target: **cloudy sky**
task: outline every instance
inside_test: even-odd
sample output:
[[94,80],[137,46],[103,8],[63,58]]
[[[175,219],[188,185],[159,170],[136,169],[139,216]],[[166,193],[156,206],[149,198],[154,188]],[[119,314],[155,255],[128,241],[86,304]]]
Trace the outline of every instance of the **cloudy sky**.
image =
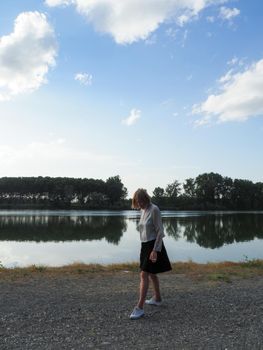
[[0,113],[1,129],[0,152],[0,176],[62,176],[106,179],[111,176],[119,175],[131,194],[139,187],[147,188],[151,192],[157,186],[164,187],[176,179],[181,181],[205,172],[217,172],[224,176],[262,181],[263,167],[262,157],[263,141],[263,38],[262,22],[263,0],[22,0],[0,1]]

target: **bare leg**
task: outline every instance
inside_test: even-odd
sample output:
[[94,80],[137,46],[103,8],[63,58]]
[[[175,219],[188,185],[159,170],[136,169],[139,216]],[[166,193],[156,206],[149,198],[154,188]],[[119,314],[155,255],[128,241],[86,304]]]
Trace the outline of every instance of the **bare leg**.
[[160,290],[159,281],[158,277],[154,274],[150,274],[150,277],[153,284],[154,293],[154,297],[155,301],[161,301],[161,297]]
[[139,308],[143,309],[146,297],[148,291],[149,283],[149,273],[145,272],[146,271],[141,271],[140,276],[140,295],[138,305]]

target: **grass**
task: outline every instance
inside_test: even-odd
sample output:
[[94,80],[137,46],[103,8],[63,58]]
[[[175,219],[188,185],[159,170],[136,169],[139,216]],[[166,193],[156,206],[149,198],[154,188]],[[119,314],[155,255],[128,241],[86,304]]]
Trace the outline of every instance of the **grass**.
[[248,260],[248,259],[243,262],[227,262],[213,263],[199,264],[191,262],[183,263],[175,263],[173,267],[175,273],[183,273],[193,278],[203,280],[218,281],[222,281],[230,283],[233,278],[247,278],[259,275],[263,275],[263,260]]
[[[245,259],[245,261],[236,263],[234,262],[226,262],[199,264],[191,261],[185,262],[177,262],[172,264],[173,269],[169,274],[183,274],[191,278],[198,280],[231,282],[232,278],[247,278],[260,275],[263,275],[263,260],[253,260]],[[139,273],[139,268],[138,263],[128,263],[104,265],[96,264],[88,264],[76,263],[60,267],[49,267],[41,265],[34,265],[23,268],[5,268],[0,261],[0,279],[9,277],[13,279],[21,277],[42,275],[45,276],[74,275],[76,276],[85,274],[96,275],[101,275],[113,273]]]
[[138,272],[138,263],[117,264],[103,265],[97,264],[93,264],[73,263],[73,264],[60,267],[51,267],[43,265],[34,265],[26,267],[22,267],[6,268],[0,263],[0,279],[10,277],[11,279],[15,279],[21,277],[31,277],[43,275],[44,276],[54,277],[62,275],[81,275],[85,274],[96,275],[102,275],[111,273],[124,272]]

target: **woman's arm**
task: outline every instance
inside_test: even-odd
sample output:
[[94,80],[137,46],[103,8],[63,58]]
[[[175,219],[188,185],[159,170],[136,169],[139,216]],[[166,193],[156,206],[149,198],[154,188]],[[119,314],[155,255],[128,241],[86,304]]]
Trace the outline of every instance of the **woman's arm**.
[[162,222],[161,215],[160,211],[158,207],[154,207],[152,215],[154,227],[156,231],[157,234],[155,244],[153,250],[154,251],[161,251],[162,247],[162,239],[165,235],[164,234],[163,226]]

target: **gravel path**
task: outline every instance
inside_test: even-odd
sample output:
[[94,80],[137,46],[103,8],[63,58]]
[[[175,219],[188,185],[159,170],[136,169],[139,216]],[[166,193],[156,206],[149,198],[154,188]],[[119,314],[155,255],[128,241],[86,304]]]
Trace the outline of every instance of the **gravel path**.
[[99,275],[90,274],[49,277],[44,275],[11,281],[0,280],[0,349],[16,350],[75,349],[209,349],[263,349],[263,277],[259,277],[234,281],[230,283],[209,284],[204,282],[195,282],[187,277],[168,273],[160,276],[165,303],[162,307],[145,306],[146,315],[143,319],[131,321],[128,317],[137,299],[138,275],[134,273],[122,273]]

